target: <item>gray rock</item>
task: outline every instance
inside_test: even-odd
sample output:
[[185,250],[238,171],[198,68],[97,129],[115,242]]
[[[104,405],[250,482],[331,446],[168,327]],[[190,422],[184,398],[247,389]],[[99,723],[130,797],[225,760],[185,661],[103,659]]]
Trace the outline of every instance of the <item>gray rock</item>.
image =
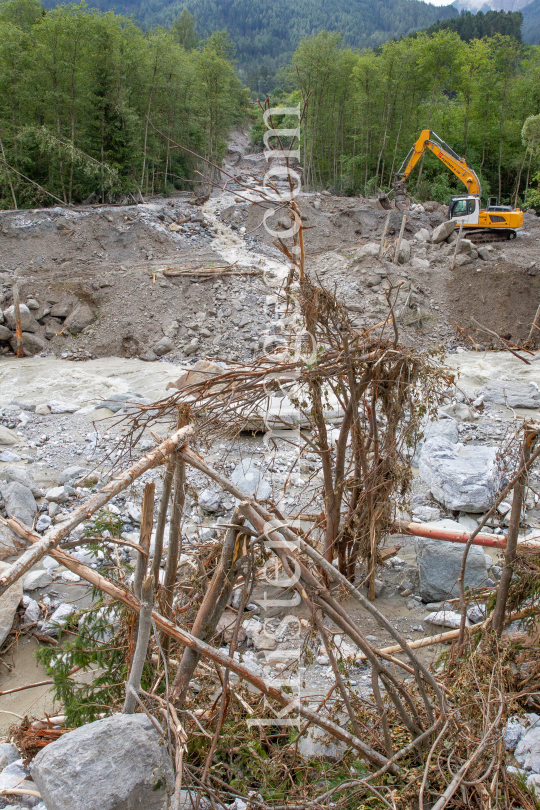
[[540,773],[540,723],[529,729],[523,736],[518,743],[514,752],[515,758],[519,765],[528,771],[532,771],[535,773]]
[[406,264],[410,261],[411,255],[411,245],[406,239],[402,239],[400,247],[399,255],[398,260],[400,264]]
[[[37,335],[32,334],[28,332],[23,332],[22,336],[23,342],[23,347],[26,352],[31,355],[35,355],[38,354],[45,349],[47,345],[46,341],[41,338]],[[14,334],[10,341],[10,345],[13,351],[15,352],[17,348],[16,336]]]
[[[35,333],[39,328],[39,324],[32,314],[27,306],[23,304],[20,304],[21,327],[23,332]],[[14,311],[14,307],[13,305],[4,311],[5,322],[10,329],[15,330],[16,326],[16,323]]]
[[114,413],[116,413],[124,407],[127,402],[136,402],[144,399],[141,394],[129,391],[124,393],[111,395],[105,400],[100,402],[96,405],[96,409],[107,408]]
[[80,407],[78,404],[55,400],[47,403],[48,409],[49,407],[51,414],[74,413],[80,409]]
[[152,347],[151,351],[157,356],[162,356],[166,354],[171,351],[174,347],[174,341],[169,337],[165,336]]
[[506,749],[513,752],[522,738],[525,734],[527,730],[518,717],[515,716],[508,719],[506,727],[503,735],[503,739]]
[[47,530],[51,525],[51,518],[45,514],[41,514],[35,526],[36,531],[41,533]]
[[528,384],[511,381],[495,380],[490,380],[479,392],[483,397],[485,402],[496,404],[507,405],[512,408],[525,408],[538,409],[540,406],[540,392],[537,386],[530,383]]
[[31,775],[49,810],[161,810],[168,794],[173,791],[174,781],[172,761],[160,736],[149,719],[143,714],[124,715],[119,714],[83,726],[63,736],[40,751],[30,766]]
[[[461,627],[461,616],[458,612],[450,610],[440,610],[442,611],[433,612],[426,616],[424,621],[428,622],[432,624],[444,627],[448,629],[453,629]],[[470,622],[467,617],[466,622],[466,626],[470,626]]]
[[49,573],[44,569],[36,569],[28,573],[24,579],[24,583],[23,586],[25,591],[31,591],[45,587],[53,582],[53,580]]
[[0,757],[6,757],[9,765],[11,764],[20,758],[20,755],[16,748],[10,743],[0,743]]
[[40,306],[38,301],[33,298],[31,298],[27,300],[26,305],[27,306],[29,310],[34,311],[39,310]]
[[[0,596],[0,646],[3,644],[12,627],[16,611],[23,596],[23,587],[21,578],[7,589],[5,593]],[[0,574],[3,574],[10,566],[6,563],[0,561]]]
[[365,245],[361,247],[356,251],[355,257],[360,263],[366,259],[376,257],[379,255],[380,246],[379,243],[370,242]]
[[441,420],[428,422],[424,432],[424,437],[426,441],[429,439],[436,437],[443,437],[453,444],[457,444],[459,440],[459,434],[457,422],[452,419],[443,419]]
[[[416,537],[415,546],[420,581],[419,592],[425,602],[439,602],[451,597],[458,596],[458,581],[460,573],[463,551],[463,545],[450,543],[445,541]],[[465,574],[465,587],[472,588],[484,585],[487,578],[487,571],[485,557],[482,547],[472,545],[469,551]],[[462,529],[459,524],[452,520],[445,519],[429,524],[445,528]]]
[[94,312],[87,304],[80,302],[65,320],[64,324],[72,334],[77,334],[82,331],[94,321]]
[[0,325],[0,341],[8,341],[12,338],[13,334],[11,330],[6,327],[2,325]]
[[19,438],[14,432],[2,425],[0,425],[0,445],[7,446],[11,446],[19,443]]
[[54,318],[50,318],[47,322],[45,328],[44,336],[47,340],[51,340],[59,334],[63,328],[60,320]]
[[533,790],[537,798],[540,799],[540,774],[536,773],[533,773],[527,777],[526,782],[526,786],[531,790]]
[[46,492],[45,497],[47,501],[59,504],[64,502],[68,500],[68,496],[63,486],[55,487],[50,489]]
[[259,651],[268,650],[275,650],[277,647],[277,641],[275,635],[272,633],[268,633],[264,632],[260,633],[256,632],[257,633],[253,633],[252,638],[254,648]]
[[37,623],[39,619],[41,611],[40,607],[37,601],[25,595],[23,597],[23,604],[25,604],[26,609],[23,618],[23,623],[24,625]]
[[447,220],[435,228],[432,235],[431,239],[434,244],[438,244],[442,242],[448,238],[455,230],[455,222],[451,220]]
[[418,232],[415,235],[415,239],[420,242],[428,242],[430,239],[430,235],[431,237],[429,230],[426,228],[420,228]]
[[501,478],[497,457],[498,450],[494,447],[452,444],[446,438],[435,437],[428,440],[422,448],[419,467],[420,476],[429,487],[434,498],[451,510],[478,513],[487,511],[495,500]]
[[58,476],[58,482],[61,484],[65,484],[69,482],[72,482],[85,475],[87,472],[86,468],[79,466],[75,465],[67,468]]
[[68,301],[65,301],[54,304],[51,308],[50,313],[52,317],[56,318],[65,319],[70,311],[72,303]]
[[218,512],[222,512],[223,510],[221,499],[221,493],[206,488],[199,494],[198,503],[205,511],[213,513]]
[[[484,620],[486,611],[484,606],[476,604],[473,604],[467,611],[467,616],[471,623],[474,624],[478,623]],[[487,559],[486,561],[486,567],[487,565]]]
[[193,338],[191,342],[186,346],[184,348],[184,353],[189,356],[195,353],[199,348],[200,344],[198,338]]
[[367,278],[366,283],[366,287],[370,288],[378,286],[381,282],[382,281],[382,277],[381,276],[376,274],[372,274]]
[[271,487],[265,479],[258,467],[256,467],[252,458],[245,458],[240,461],[231,476],[231,481],[241,490],[251,496],[253,496],[260,500],[264,500],[271,497],[272,493]]
[[0,559],[4,559],[18,553],[26,544],[22,541],[6,526],[0,524]]
[[478,416],[469,406],[463,403],[455,402],[447,405],[443,406],[438,409],[439,416],[444,419],[445,418],[453,419],[459,422],[472,422],[476,420]]
[[29,472],[21,467],[9,465],[0,471],[0,476],[8,482],[17,482],[30,489],[35,497],[40,497],[42,494],[42,489],[33,479],[33,478]]
[[21,457],[15,453],[8,450],[3,450],[5,451],[0,452],[0,461],[3,462],[13,463],[21,461]]
[[430,268],[430,264],[428,260],[420,257],[414,257],[411,261],[411,268],[414,270],[427,270]]
[[487,245],[477,246],[478,255],[482,260],[487,261],[493,257],[495,252],[492,246]]
[[458,250],[458,255],[465,255],[469,256],[474,260],[478,258],[478,253],[475,246],[473,242],[467,239],[462,239],[459,245]]
[[59,605],[47,621],[42,625],[42,632],[47,635],[56,636],[60,628],[65,625],[69,618],[76,610],[76,606],[69,603],[64,603]]
[[15,518],[25,525],[30,527],[33,525],[34,517],[37,511],[37,505],[31,489],[16,481],[12,481],[0,486],[0,491],[5,502],[9,517]]

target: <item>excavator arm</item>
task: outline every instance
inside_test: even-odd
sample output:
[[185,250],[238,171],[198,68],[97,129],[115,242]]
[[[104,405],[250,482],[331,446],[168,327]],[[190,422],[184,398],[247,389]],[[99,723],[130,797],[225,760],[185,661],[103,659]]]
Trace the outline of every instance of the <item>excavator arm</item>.
[[460,157],[443,141],[433,131],[426,129],[421,132],[420,136],[410,151],[396,176],[395,186],[396,190],[403,187],[403,183],[407,179],[421,157],[428,149],[448,167],[465,185],[469,194],[481,197],[481,186],[480,181],[473,169],[469,167],[466,160]]

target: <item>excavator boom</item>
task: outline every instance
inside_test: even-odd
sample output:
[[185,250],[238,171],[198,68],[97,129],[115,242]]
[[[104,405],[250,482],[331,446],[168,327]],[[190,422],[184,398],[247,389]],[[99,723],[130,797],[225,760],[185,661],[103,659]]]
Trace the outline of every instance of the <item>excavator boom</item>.
[[467,161],[459,156],[440,138],[432,131],[427,129],[422,131],[397,174],[396,179],[398,183],[406,180],[427,148],[434,153],[465,185],[469,194],[481,197],[481,185],[478,177],[472,168],[468,166]]

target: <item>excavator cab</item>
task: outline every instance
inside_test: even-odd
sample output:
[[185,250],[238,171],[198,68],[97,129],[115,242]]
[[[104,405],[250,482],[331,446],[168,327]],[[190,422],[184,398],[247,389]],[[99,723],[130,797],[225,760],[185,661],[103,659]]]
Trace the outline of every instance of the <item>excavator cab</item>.
[[479,221],[480,207],[480,201],[478,197],[471,195],[463,196],[452,197],[449,209],[448,218],[457,220],[457,224],[463,222],[464,225],[478,225]]

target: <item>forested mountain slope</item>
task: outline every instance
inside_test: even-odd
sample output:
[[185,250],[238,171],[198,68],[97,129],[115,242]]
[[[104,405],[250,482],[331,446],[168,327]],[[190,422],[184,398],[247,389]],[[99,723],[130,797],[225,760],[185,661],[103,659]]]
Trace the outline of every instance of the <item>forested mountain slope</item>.
[[[246,70],[263,64],[272,70],[290,60],[301,39],[322,30],[339,31],[348,45],[359,48],[377,46],[392,38],[402,36],[458,14],[453,6],[436,7],[420,0],[297,0],[294,4],[287,0],[188,0],[89,0],[89,5],[97,7],[104,11],[112,9],[125,15],[133,14],[145,29],[159,24],[169,27],[185,7],[196,15],[198,33],[203,36],[217,30],[227,29],[237,52],[236,57],[241,68]],[[46,7],[56,5],[55,0],[46,0]]]
[[533,0],[533,2],[526,6],[523,10],[523,17],[524,19],[522,32],[524,41],[534,44],[540,44],[540,0]]

